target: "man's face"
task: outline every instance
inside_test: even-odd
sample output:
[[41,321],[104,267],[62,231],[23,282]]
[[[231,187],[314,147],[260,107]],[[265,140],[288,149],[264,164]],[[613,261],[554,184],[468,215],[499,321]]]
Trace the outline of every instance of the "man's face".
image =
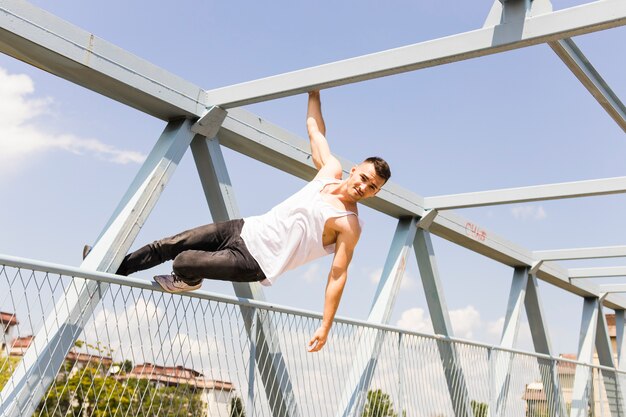
[[350,196],[355,202],[365,198],[373,197],[378,192],[385,182],[382,178],[377,175],[373,163],[365,162],[353,167],[350,172],[350,176],[348,179],[348,192]]

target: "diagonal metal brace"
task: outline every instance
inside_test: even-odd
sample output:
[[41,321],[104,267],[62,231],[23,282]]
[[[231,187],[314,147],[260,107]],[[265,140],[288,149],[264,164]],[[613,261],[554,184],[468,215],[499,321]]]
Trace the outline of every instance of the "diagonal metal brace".
[[[249,365],[253,369],[255,364],[273,417],[299,417],[300,413],[289,371],[276,335],[278,331],[264,312],[256,312],[256,319],[247,308],[242,308],[242,317],[249,337],[255,341],[254,348],[250,355],[255,357]],[[231,183],[218,138],[207,139],[196,137],[191,144],[191,148],[212,217],[213,221],[223,221],[240,217]],[[237,297],[264,301],[265,297],[261,285],[257,283],[232,282]],[[255,380],[250,376],[250,381]]]
[[227,115],[227,111],[218,106],[213,106],[191,127],[191,131],[197,134],[204,136],[209,139],[211,139],[215,137]]
[[421,229],[424,230],[429,230],[430,227],[438,214],[438,213],[437,209],[432,209],[425,212],[425,214],[418,221],[416,225],[416,227]]

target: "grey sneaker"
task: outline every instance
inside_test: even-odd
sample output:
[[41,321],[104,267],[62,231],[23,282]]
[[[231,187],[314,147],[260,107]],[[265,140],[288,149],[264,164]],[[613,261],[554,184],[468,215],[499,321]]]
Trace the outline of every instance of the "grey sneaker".
[[202,284],[201,282],[195,285],[190,285],[186,283],[181,279],[173,273],[169,275],[160,275],[154,276],[154,280],[166,291],[172,293],[178,293],[192,291],[201,288]]

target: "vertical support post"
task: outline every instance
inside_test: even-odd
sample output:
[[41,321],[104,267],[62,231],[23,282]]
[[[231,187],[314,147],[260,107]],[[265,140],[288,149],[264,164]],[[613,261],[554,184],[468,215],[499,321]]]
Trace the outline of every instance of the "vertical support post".
[[[388,323],[400,286],[416,230],[417,218],[400,218],[395,232],[368,318],[368,322],[382,324]],[[338,408],[338,416],[361,415],[365,402],[367,392],[376,367],[386,332],[377,331],[375,335],[375,340],[371,344],[367,341],[361,341],[364,345],[371,346],[369,352],[356,358],[349,375],[345,381],[345,390]]]
[[550,0],[495,0],[483,26],[484,27],[490,27],[505,23],[510,22],[514,19],[521,23],[528,16],[532,16],[551,12],[553,8]]
[[505,1],[495,0],[486,20],[483,27],[490,27],[495,26],[494,37],[494,42],[498,41],[500,37],[512,34],[519,36],[522,34],[527,14],[531,6],[532,0],[509,0]]
[[[268,320],[263,319],[265,315],[258,312],[256,320],[257,332],[257,344],[255,354],[255,358],[273,416],[280,417],[297,417],[299,413],[287,367],[278,344],[274,329]],[[223,221],[240,217],[223,155],[217,138],[207,139],[202,136],[197,136],[192,142],[191,147],[202,185],[214,221]],[[247,298],[264,301],[265,299],[260,283],[233,283],[234,291],[238,297]],[[252,324],[247,315],[242,311],[246,328],[250,336]]]
[[496,409],[496,398],[495,394],[496,392],[495,373],[496,365],[495,352],[492,346],[487,349],[488,358],[489,372],[488,376],[489,384],[489,398],[488,417],[494,417],[498,416]]
[[[625,323],[625,312],[623,309],[615,310],[616,341],[617,352],[618,368],[621,371],[626,371],[626,341],[624,337]],[[619,374],[617,377],[620,383],[621,399],[620,403],[622,415],[626,415],[626,410],[624,410],[626,399],[626,381],[623,375]]]
[[615,311],[616,340],[617,351],[617,355],[618,365],[620,370],[626,370],[626,340],[624,336],[625,332],[625,310],[619,309]]
[[[579,340],[578,361],[591,364],[593,360],[594,346],[596,335],[598,319],[598,311],[599,299],[596,297],[588,297],[584,299]],[[583,366],[576,367],[572,397],[571,412],[570,417],[586,417],[591,384],[591,375],[590,368]]]
[[415,234],[417,230],[416,225],[417,219],[408,217],[399,219],[396,229],[373,301],[368,317],[368,322],[373,323],[384,324],[388,323],[397,297],[405,270],[409,254],[412,247]]
[[[519,326],[523,308],[528,278],[528,273],[529,269],[525,267],[517,267],[514,271],[504,324],[501,337],[500,346],[504,348],[511,349],[515,347],[519,331]],[[512,353],[505,351],[500,351],[496,354],[495,377],[495,381],[496,415],[504,415],[503,408],[505,407],[512,364]]]
[[[598,302],[597,328],[595,341],[599,364],[606,367],[615,368],[614,356],[602,303]],[[620,396],[620,387],[617,372],[603,369],[599,372],[601,372],[611,415],[615,417],[623,415],[623,405]]]
[[[546,355],[552,356],[551,344],[538,291],[538,283],[536,275],[532,274],[528,277],[525,298],[525,306],[534,347],[535,351]],[[558,373],[558,363],[551,359],[538,358],[538,364],[540,368],[547,368],[549,372],[540,372],[542,380],[543,388],[546,398],[548,404],[554,404],[556,415],[563,417],[567,417],[568,414],[566,409]]]
[[253,309],[251,316],[251,327],[248,335],[250,343],[249,365],[248,388],[247,409],[247,413],[250,414],[250,417],[254,417],[255,411],[254,403],[255,381],[255,374],[256,364],[255,360],[256,356],[257,334],[256,317],[257,313],[257,309]]
[[398,364],[397,368],[398,380],[398,398],[397,407],[399,416],[403,416],[404,401],[404,361],[405,351],[403,343],[404,334],[401,332],[399,332],[398,337]]
[[[436,334],[452,337],[453,333],[438,271],[430,234],[428,231],[419,229],[416,233],[414,243],[414,249],[434,330]],[[465,377],[454,345],[448,341],[440,340],[437,343],[454,412],[457,417],[472,417],[472,412]]]
[[[109,285],[74,277],[65,295],[55,307],[23,357],[23,366],[18,367],[5,386],[0,396],[1,401],[0,413],[3,417],[28,415],[32,415],[49,386],[54,380],[67,354],[82,331],[85,323],[92,313],[108,289]],[[107,224],[90,253],[81,265],[83,269],[115,273],[138,233],[188,147],[194,135],[190,130],[192,123],[188,120],[179,120],[168,124]]]

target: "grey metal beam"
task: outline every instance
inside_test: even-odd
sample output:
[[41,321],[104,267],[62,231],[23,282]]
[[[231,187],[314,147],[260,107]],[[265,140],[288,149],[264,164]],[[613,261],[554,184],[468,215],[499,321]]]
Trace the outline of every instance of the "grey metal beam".
[[[623,104],[580,50],[572,39],[566,38],[555,41],[547,42],[553,50],[600,104],[618,124],[626,132],[626,109]],[[552,3],[548,0],[522,0],[502,2],[495,0],[485,26],[494,25],[504,22],[518,23],[520,27],[527,16],[533,16],[553,12]]]
[[[529,268],[525,267],[519,267],[514,270],[504,323],[500,342],[500,346],[506,349],[513,349],[516,343],[519,331],[519,326],[523,309],[528,278]],[[512,353],[505,351],[498,351],[495,357],[494,382],[496,405],[496,415],[504,415],[504,408],[506,403],[511,370],[512,366]]]
[[[307,141],[243,109],[231,109],[219,134],[221,144],[257,160],[303,179],[310,180],[315,176],[316,171],[312,163],[309,145]],[[433,234],[487,257],[512,267],[523,266],[532,266],[536,261],[530,251],[505,239],[450,211],[438,213],[429,228]],[[374,198],[367,200],[362,204],[393,217],[411,216],[426,217],[423,201],[422,197],[389,181]],[[538,278],[558,287],[581,296],[599,296],[597,285],[587,282],[570,283],[566,270],[554,263],[543,263],[537,273]],[[626,298],[613,295],[605,298],[605,305],[611,308],[626,306]],[[343,158],[339,157],[343,167],[351,167],[353,163]]]
[[[531,274],[528,278],[524,303],[525,307],[534,348],[536,352],[552,356],[552,351],[550,339],[541,301],[539,295],[538,286],[538,282],[535,276]],[[544,391],[546,398],[554,407],[557,411],[557,415],[564,417],[568,416],[559,377],[558,364],[555,360],[538,359],[538,363],[541,368],[548,370],[540,372]]]
[[[411,250],[416,231],[417,218],[404,218],[399,220],[373,301],[367,321],[371,323],[385,324],[389,322],[395,301],[397,297],[406,267],[407,259]],[[344,417],[362,414],[362,409],[365,404],[369,387],[375,371],[386,332],[376,332],[373,343],[368,340],[361,342],[365,347],[366,353],[355,358],[349,375],[343,380],[345,388],[344,392],[337,407],[338,416]]]
[[548,261],[561,260],[589,259],[600,258],[626,257],[626,246],[608,246],[604,247],[579,248],[569,249],[550,250],[538,251],[533,251],[533,256],[538,260]]
[[607,267],[585,268],[576,268],[568,269],[568,274],[570,278],[590,278],[611,277],[615,277],[626,276],[626,266],[618,266],[614,267]]
[[621,284],[617,283],[619,284],[605,284],[599,285],[599,289],[601,293],[626,293],[626,284]]
[[552,356],[552,352],[550,339],[548,333],[545,316],[539,296],[538,285],[537,279],[533,275],[529,275],[526,291],[524,303],[529,323],[529,325],[534,347],[536,352]]
[[181,117],[201,116],[208,106],[204,90],[195,85],[84,30],[24,1],[14,0],[1,0],[0,5],[0,51],[53,74],[85,87],[166,121]]
[[[316,175],[317,171],[313,164],[309,141],[302,138],[252,113],[242,109],[230,109],[222,128],[218,134],[221,144],[238,152],[300,178],[309,181]],[[422,197],[389,181],[374,198],[365,200],[362,204],[396,218],[416,216],[420,217],[425,216]],[[350,169],[355,163],[335,154],[344,169],[344,177],[348,175]]]
[[[21,1],[13,0],[1,0],[0,5],[0,51],[167,121],[185,115],[200,117],[204,115],[209,104],[202,89],[40,9]],[[305,141],[244,110],[232,108],[220,132],[220,142],[225,146],[289,173],[308,180],[315,174],[308,145]],[[480,228],[476,224],[449,212],[439,214],[430,229],[432,233],[468,249],[510,266],[531,266],[535,260],[529,251]],[[572,36],[590,30],[600,30],[624,24],[626,3],[612,0],[582,6],[545,15],[548,20],[541,20],[541,16],[533,17],[534,22],[551,22],[554,38]],[[387,183],[377,197],[367,202],[368,206],[394,217],[424,215],[423,198],[392,183]],[[597,286],[589,283],[570,284],[566,272],[556,265],[543,264],[537,274],[538,278],[581,296],[598,296]],[[612,308],[626,308],[626,298],[611,295],[605,299],[605,305]],[[526,46],[526,41],[520,41],[517,46]],[[471,41],[471,32],[463,40]]]
[[453,337],[453,330],[450,321],[447,305],[445,301],[443,290],[432,243],[430,232],[419,229],[415,234],[414,249],[427,302],[435,334],[439,334],[447,336]]
[[[69,350],[80,335],[85,323],[109,288],[109,284],[103,284],[78,278],[74,278],[65,295],[46,319],[44,325],[38,332],[23,358],[21,366],[17,367],[0,394],[0,413],[2,417],[32,415],[62,365]],[[123,258],[129,249],[189,145],[194,135],[190,130],[192,123],[187,119],[168,124],[120,202],[90,253],[80,266],[86,270],[109,272],[116,272]]]
[[572,39],[565,38],[548,43],[565,64],[621,128],[626,132],[626,108],[620,99],[612,90],[576,45]]
[[428,230],[432,224],[435,218],[438,214],[437,210],[429,210],[425,212],[424,216],[419,219],[416,226],[421,229]]
[[623,193],[626,192],[626,177],[611,178],[551,184],[476,192],[442,196],[424,197],[424,203],[425,207],[438,210],[444,210],[475,207],[549,200],[586,197]]
[[217,106],[212,106],[191,128],[192,131],[209,139],[215,138],[227,114],[227,111]]
[[605,0],[540,15],[527,17],[523,22],[505,22],[501,24],[447,37],[314,67],[230,86],[207,91],[209,102],[228,108],[235,107],[302,93],[312,89],[322,89],[420,69],[487,55],[579,35],[626,24],[626,5],[620,0]]
[[[580,333],[579,338],[579,344],[577,361],[591,364],[593,361],[594,347],[596,339],[596,335],[598,319],[598,314],[599,298],[588,297],[584,299]],[[583,366],[576,366],[572,395],[570,417],[586,417],[591,385],[591,372],[590,368]]]
[[509,21],[521,20],[518,24],[522,25],[526,17],[536,15],[549,13],[553,11],[552,5],[550,0],[495,0],[483,26],[484,27],[495,26],[501,23]]
[[[615,310],[616,343],[617,351],[617,357],[618,369],[622,371],[626,370],[626,341],[624,337],[625,325],[625,312],[623,309]],[[626,399],[626,381],[624,381],[623,377],[618,376],[621,380],[620,388],[621,390],[622,407],[624,407],[624,402]],[[622,408],[622,412],[624,415],[624,411]]]
[[[433,328],[436,334],[453,337],[453,332],[436,261],[431,239],[430,232],[419,228],[415,234],[413,248],[415,253]],[[454,412],[456,417],[471,417],[473,414],[470,402],[468,390],[463,370],[455,346],[444,341],[439,340],[437,344]]]
[[367,321],[375,323],[386,324],[388,323],[401,285],[409,255],[415,238],[417,218],[403,218],[399,220],[397,226],[381,276],[370,310]]
[[406,360],[405,359],[405,346],[403,333],[398,333],[398,358],[396,371],[397,377],[397,409],[402,410],[403,414],[406,409],[405,404],[405,379],[406,379],[404,370],[406,366],[405,364]]
[[[598,303],[598,309],[596,338],[595,345],[599,364],[608,367],[615,368],[614,356],[605,316],[601,303]],[[621,399],[620,384],[616,372],[603,369],[601,371],[604,384],[605,392],[611,413],[611,416],[623,416],[623,404]]]
[[621,0],[607,0],[530,17],[523,23],[523,31],[512,30],[506,23],[439,39],[272,77],[206,92],[197,86],[159,68],[55,16],[25,2],[14,0],[3,0],[0,4],[0,51],[78,84],[165,120],[181,116],[201,116],[204,110],[212,104],[230,107],[296,94],[315,88],[325,88],[457,61],[570,37],[626,24],[626,10]]
[[[247,307],[242,307],[242,314],[249,337],[255,339],[254,350],[255,359],[269,405],[273,416],[282,417],[297,417],[299,412],[287,366],[275,335],[276,331],[268,320],[264,319],[267,313],[259,311],[254,315]],[[226,165],[221,150],[218,138],[208,139],[202,136],[197,136],[193,141],[191,147],[202,185],[214,222],[240,218],[239,212]],[[257,283],[242,283],[232,282],[235,293],[238,297],[266,301],[261,285]],[[257,323],[251,322],[254,316]]]
[[618,365],[620,370],[626,370],[626,363],[623,363],[623,358],[626,358],[626,340],[624,337],[626,321],[625,320],[625,310],[621,309],[617,309],[615,312],[616,341]]

